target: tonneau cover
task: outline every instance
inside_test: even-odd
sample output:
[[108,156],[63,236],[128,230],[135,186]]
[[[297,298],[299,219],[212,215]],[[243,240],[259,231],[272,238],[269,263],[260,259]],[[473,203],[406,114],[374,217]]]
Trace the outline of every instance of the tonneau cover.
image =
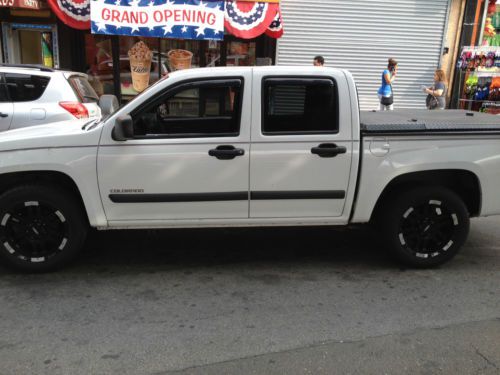
[[361,131],[368,134],[377,133],[389,134],[390,133],[417,133],[415,134],[426,133],[477,132],[491,132],[500,133],[500,116],[462,110],[419,110],[410,109],[406,110],[361,112]]

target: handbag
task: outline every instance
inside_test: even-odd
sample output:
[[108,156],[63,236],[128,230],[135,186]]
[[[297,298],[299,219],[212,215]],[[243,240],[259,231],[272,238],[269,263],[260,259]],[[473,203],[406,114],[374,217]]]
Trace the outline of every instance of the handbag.
[[431,94],[428,94],[426,98],[426,105],[427,109],[432,110],[433,110],[439,107],[439,102],[437,98]]
[[389,106],[393,105],[394,99],[392,85],[390,85],[391,89],[391,94],[389,97],[383,96],[381,98],[381,104],[385,106]]

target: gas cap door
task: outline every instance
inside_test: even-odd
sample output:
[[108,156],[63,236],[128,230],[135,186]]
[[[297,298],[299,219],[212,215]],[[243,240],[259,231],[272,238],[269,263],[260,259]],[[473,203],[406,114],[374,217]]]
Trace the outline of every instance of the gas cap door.
[[45,120],[46,116],[46,110],[42,108],[32,108],[30,112],[30,120],[39,120],[37,121]]
[[386,139],[388,138],[383,138],[379,137],[381,138],[374,138],[370,143],[370,153],[374,156],[379,157],[383,157],[387,155],[390,151],[390,142]]

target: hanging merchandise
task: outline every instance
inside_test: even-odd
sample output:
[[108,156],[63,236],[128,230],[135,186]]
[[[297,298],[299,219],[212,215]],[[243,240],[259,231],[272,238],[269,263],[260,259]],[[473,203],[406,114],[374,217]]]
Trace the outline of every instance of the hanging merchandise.
[[48,0],[48,3],[52,10],[62,22],[71,27],[76,29],[85,30],[90,28],[90,0]]
[[465,87],[464,92],[466,98],[472,100],[474,97],[476,93],[478,82],[478,76],[476,75],[473,75],[469,76],[465,83]]
[[225,27],[229,33],[238,37],[246,39],[253,39],[265,33],[273,22],[279,10],[279,0],[270,0],[259,2],[244,0],[237,0],[235,1],[226,1],[225,18]]
[[468,69],[470,70],[480,68],[491,68],[500,67],[500,47],[481,47],[475,48],[465,47],[462,51],[461,55],[457,63],[457,68],[464,70]]

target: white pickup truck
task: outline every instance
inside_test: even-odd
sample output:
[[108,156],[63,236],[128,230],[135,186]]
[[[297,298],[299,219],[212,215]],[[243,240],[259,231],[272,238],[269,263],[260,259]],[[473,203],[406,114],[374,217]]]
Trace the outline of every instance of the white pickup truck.
[[436,266],[452,258],[464,243],[468,234],[470,217],[500,214],[500,117],[462,111],[417,111],[360,113],[355,83],[350,73],[344,70],[312,67],[261,67],[255,68],[214,68],[179,71],[155,84],[127,105],[99,121],[78,120],[10,131],[0,135],[0,257],[9,265],[25,271],[43,271],[62,266],[74,257],[82,247],[89,226],[101,229],[262,226],[345,225],[370,222],[377,225],[388,246],[401,261],[416,267]]

